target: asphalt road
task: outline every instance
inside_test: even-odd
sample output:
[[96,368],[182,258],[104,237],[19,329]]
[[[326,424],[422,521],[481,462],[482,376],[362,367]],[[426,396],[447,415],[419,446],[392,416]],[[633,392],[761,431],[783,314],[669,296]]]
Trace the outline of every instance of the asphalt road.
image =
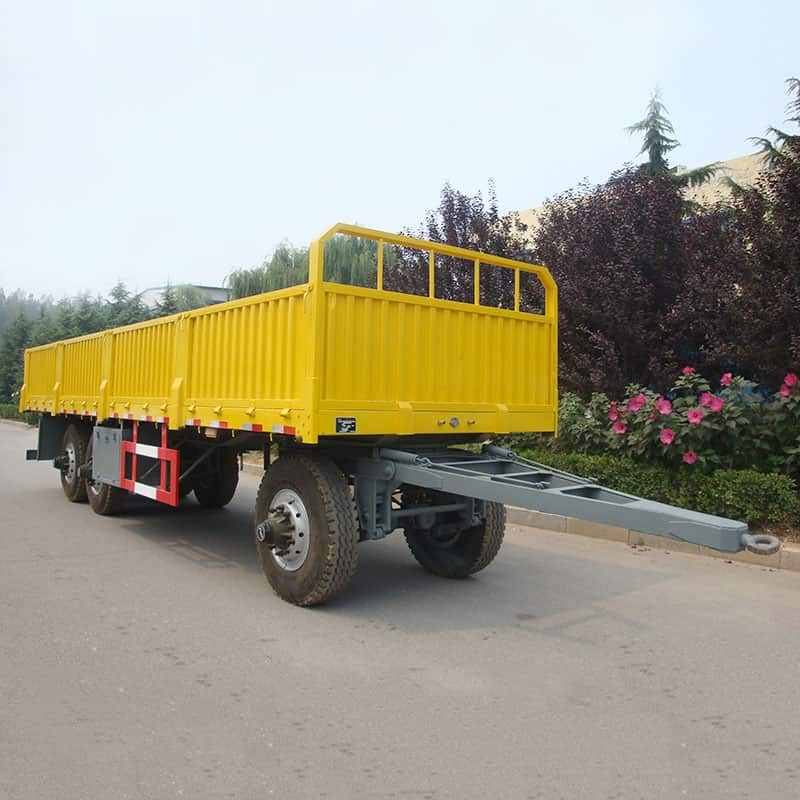
[[36,445],[34,432],[0,423],[0,798],[23,798],[315,798],[728,798],[787,799],[800,797],[800,705],[798,698],[800,575],[564,535],[512,528],[497,562],[478,576],[460,583],[431,577],[415,565],[400,535],[361,547],[360,571],[346,597],[322,609],[300,610],[274,597],[254,558],[250,525],[257,481],[247,474],[230,508],[209,514],[188,498],[178,511],[139,501],[123,518],[103,518],[64,500],[56,472],[46,463],[25,463],[24,449]]

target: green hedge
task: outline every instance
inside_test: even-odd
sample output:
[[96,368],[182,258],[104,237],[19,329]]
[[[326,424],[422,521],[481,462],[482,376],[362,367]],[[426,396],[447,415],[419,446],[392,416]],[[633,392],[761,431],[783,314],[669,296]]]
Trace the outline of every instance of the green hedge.
[[711,472],[640,463],[620,456],[573,453],[558,453],[528,450],[519,452],[526,457],[565,471],[596,479],[600,484],[619,491],[703,512],[745,521],[750,524],[781,521],[800,510],[800,501],[794,481],[786,475],[745,470],[720,469]]
[[12,403],[0,403],[0,419],[6,419],[26,422],[31,425],[37,425],[38,414],[32,413],[21,413],[18,409],[17,405]]

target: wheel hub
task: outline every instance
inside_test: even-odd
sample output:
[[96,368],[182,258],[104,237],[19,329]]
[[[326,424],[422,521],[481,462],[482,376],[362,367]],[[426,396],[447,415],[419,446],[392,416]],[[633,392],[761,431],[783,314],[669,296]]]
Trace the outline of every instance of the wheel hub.
[[62,469],[66,480],[71,483],[74,480],[77,468],[77,459],[76,450],[73,443],[69,442],[65,448],[65,454],[66,458]]
[[256,537],[259,543],[269,548],[273,558],[282,569],[292,572],[300,569],[305,561],[309,550],[310,527],[307,510],[299,495],[291,489],[282,489],[272,498],[268,518],[256,526]]

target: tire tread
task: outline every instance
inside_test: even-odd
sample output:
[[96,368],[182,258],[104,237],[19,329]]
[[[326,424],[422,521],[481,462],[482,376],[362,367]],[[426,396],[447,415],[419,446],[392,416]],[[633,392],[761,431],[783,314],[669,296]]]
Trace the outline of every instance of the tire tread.
[[300,606],[312,606],[325,603],[344,590],[350,582],[357,568],[357,519],[354,502],[343,474],[333,461],[325,457],[313,457],[303,454],[293,454],[282,457],[271,466],[262,479],[257,495],[256,508],[265,508],[272,492],[272,482],[280,479],[282,471],[305,470],[313,479],[322,500],[325,520],[328,530],[328,543],[322,572],[312,590],[302,597],[288,596],[273,588],[281,597]]

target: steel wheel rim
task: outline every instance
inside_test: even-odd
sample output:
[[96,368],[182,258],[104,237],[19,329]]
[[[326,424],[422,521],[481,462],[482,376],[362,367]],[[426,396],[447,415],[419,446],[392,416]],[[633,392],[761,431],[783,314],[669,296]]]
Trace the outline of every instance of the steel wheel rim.
[[74,444],[71,442],[65,446],[65,451],[67,458],[67,467],[64,473],[65,480],[70,484],[74,482],[77,466],[77,458]]
[[278,509],[289,513],[293,531],[293,542],[288,552],[279,556],[276,551],[272,550],[272,556],[275,562],[285,571],[292,572],[299,570],[305,562],[309,551],[310,531],[308,512],[300,496],[294,490],[286,488],[277,492],[270,503],[270,509]]

